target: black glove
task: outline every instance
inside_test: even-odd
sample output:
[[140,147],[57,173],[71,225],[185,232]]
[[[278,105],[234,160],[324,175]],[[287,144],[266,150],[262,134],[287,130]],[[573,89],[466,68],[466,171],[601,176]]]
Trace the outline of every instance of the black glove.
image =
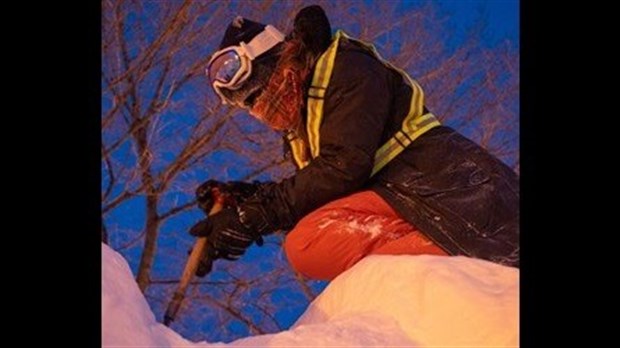
[[197,276],[201,277],[205,275],[210,271],[212,262],[217,259],[222,258],[233,261],[239,259],[251,245],[254,241],[261,247],[263,243],[262,235],[271,233],[272,229],[268,225],[260,208],[253,204],[251,205],[225,209],[216,214],[212,215],[196,224],[190,229],[189,233],[194,236],[203,236],[207,237],[207,249],[196,273]]
[[231,198],[237,205],[243,203],[248,198],[252,196],[263,184],[256,181],[251,183],[236,181],[222,182],[214,180],[208,180],[200,185],[196,190],[196,197],[199,207],[207,214],[209,213],[214,204],[213,189],[217,188],[221,193],[226,195],[230,201]]

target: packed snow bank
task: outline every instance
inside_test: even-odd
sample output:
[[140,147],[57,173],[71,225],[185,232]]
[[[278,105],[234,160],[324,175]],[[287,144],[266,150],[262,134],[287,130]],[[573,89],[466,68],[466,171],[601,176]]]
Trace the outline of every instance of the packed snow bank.
[[362,260],[353,268],[336,278],[311,305],[294,326],[354,317],[363,312],[385,318],[395,318],[399,326],[416,345],[423,346],[495,347],[518,346],[519,270],[484,261],[461,257],[422,256],[374,256]]
[[104,244],[102,246],[102,347],[164,347],[193,346],[192,342],[184,339],[178,334],[162,324],[156,322],[155,317],[138,287],[126,261],[122,256]]
[[103,346],[180,347],[244,346],[248,347],[333,346],[398,346],[403,347],[448,346],[505,347],[518,346],[518,293],[519,273],[517,269],[497,265],[489,262],[461,257],[415,256],[378,256],[368,257],[330,283],[291,329],[279,333],[245,338],[226,344],[192,343],[156,321],[146,301],[139,291],[127,264],[120,254],[102,244],[102,326]]

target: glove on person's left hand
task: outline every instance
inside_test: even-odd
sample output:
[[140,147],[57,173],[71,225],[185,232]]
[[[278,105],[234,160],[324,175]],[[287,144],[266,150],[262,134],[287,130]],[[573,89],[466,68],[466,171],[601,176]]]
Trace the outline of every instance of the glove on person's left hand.
[[207,237],[207,249],[205,257],[202,261],[198,271],[196,273],[197,276],[203,276],[210,271],[212,261],[221,258],[229,260],[236,260],[240,258],[251,245],[254,241],[261,247],[263,244],[262,236],[273,232],[265,219],[261,209],[252,204],[248,205],[242,205],[238,208],[231,208],[225,209],[216,214],[212,215],[196,224],[190,229],[189,233],[194,236],[202,236]]

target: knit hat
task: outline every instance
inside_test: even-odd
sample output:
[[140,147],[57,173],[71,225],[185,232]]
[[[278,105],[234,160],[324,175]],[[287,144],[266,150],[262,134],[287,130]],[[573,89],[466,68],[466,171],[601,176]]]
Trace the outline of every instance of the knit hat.
[[332,38],[331,31],[331,27],[328,19],[323,9],[317,5],[311,5],[300,10],[295,17],[294,22],[294,28],[290,35],[293,37],[299,37],[313,54],[319,55],[329,47]]

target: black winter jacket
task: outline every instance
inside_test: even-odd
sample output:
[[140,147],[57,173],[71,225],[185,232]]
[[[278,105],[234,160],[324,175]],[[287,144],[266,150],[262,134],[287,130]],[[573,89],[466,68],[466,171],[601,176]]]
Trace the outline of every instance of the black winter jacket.
[[376,150],[399,129],[408,110],[412,91],[399,74],[387,68],[379,61],[352,42],[343,39],[339,47],[332,76],[325,95],[323,119],[320,130],[320,155],[293,176],[280,182],[264,186],[259,193],[244,204],[260,204],[272,228],[289,230],[305,215],[331,201],[357,191],[371,189],[383,197],[398,213],[451,255],[465,255],[488,260],[501,264],[519,267],[519,178],[511,169],[479,146],[448,127],[440,126],[432,129],[417,139],[373,177],[370,177]]

